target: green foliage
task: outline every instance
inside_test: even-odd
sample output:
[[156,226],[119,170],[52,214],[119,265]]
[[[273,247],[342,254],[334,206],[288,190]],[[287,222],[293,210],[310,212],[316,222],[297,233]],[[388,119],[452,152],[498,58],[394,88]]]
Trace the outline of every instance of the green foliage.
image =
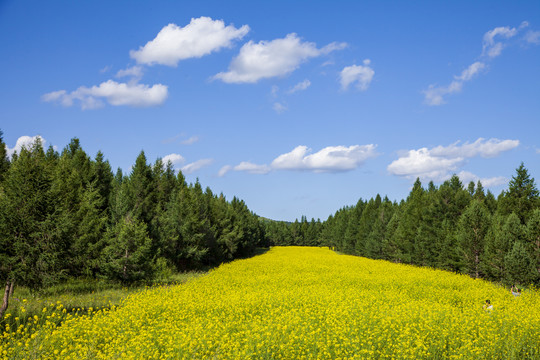
[[148,236],[146,224],[138,219],[127,216],[117,225],[109,235],[109,241],[103,252],[103,264],[104,272],[109,278],[120,281],[124,283],[130,283],[147,279],[151,279],[153,275],[154,263],[151,251],[152,241]]

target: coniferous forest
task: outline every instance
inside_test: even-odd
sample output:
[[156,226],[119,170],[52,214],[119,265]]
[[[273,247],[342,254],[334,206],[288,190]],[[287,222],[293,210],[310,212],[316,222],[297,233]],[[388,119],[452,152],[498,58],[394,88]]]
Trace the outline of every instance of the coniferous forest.
[[257,216],[239,199],[228,200],[198,183],[188,184],[180,171],[176,173],[170,163],[165,164],[159,159],[152,164],[141,151],[128,175],[119,169],[114,173],[101,151],[92,160],[75,137],[60,153],[50,147],[45,150],[39,140],[8,159],[0,131],[0,276],[7,293],[15,284],[36,289],[72,278],[104,278],[128,284],[153,278],[161,272],[193,270],[252,255],[256,248],[275,245],[328,246],[342,253],[448,270],[505,284],[540,284],[540,193],[523,163],[518,167],[506,190],[496,197],[479,182],[464,185],[456,175],[439,186],[431,182],[425,186],[417,179],[408,197],[397,204],[379,195],[367,201],[360,199],[356,205],[342,208],[323,222],[302,218],[292,223],[274,221]]

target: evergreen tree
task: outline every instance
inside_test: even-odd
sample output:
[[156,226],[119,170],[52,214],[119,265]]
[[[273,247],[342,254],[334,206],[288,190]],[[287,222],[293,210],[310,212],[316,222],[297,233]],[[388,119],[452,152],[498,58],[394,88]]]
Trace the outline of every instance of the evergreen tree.
[[[7,291],[15,283],[35,289],[54,283],[62,276],[61,268],[59,264],[59,255],[58,246],[53,235],[51,216],[52,202],[49,195],[50,181],[50,176],[45,165],[45,156],[39,136],[31,147],[22,149],[19,155],[15,156],[6,174],[0,190],[0,274]],[[8,307],[5,301],[0,311],[4,311]]]
[[525,230],[519,218],[516,214],[513,213],[506,217],[497,214],[493,219],[491,228],[487,237],[484,254],[484,259],[482,268],[490,280],[501,281],[507,277],[507,273],[505,257],[513,248],[515,242],[519,241],[523,242],[525,238]]
[[534,178],[531,178],[523,163],[516,170],[516,175],[511,178],[508,191],[501,194],[501,198],[499,201],[499,210],[502,215],[507,215],[513,212],[518,216],[522,224],[526,224],[533,209],[537,208],[539,205],[539,192],[535,184]]
[[103,252],[103,265],[104,271],[108,278],[121,281],[124,283],[132,283],[136,281],[151,279],[153,274],[152,242],[148,235],[147,228],[145,223],[131,216],[128,216],[123,218],[116,228],[110,235],[109,241]]
[[414,240],[419,227],[422,221],[422,215],[425,204],[425,192],[418,177],[403,207],[398,226],[394,234],[394,241],[397,247],[398,262],[412,263],[414,246]]
[[7,154],[7,147],[3,140],[3,133],[0,129],[0,183],[2,182],[3,178],[9,167],[9,160]]
[[465,271],[470,275],[479,278],[481,274],[480,267],[481,258],[485,245],[485,237],[488,231],[490,224],[490,216],[488,211],[480,200],[475,200],[467,208],[460,218],[457,232],[457,236],[460,248],[464,257]]
[[536,275],[534,279],[538,284],[540,281],[540,209],[535,209],[532,214],[529,220],[527,225],[526,242],[528,245],[526,248],[527,252],[530,254],[533,262],[533,265],[536,270]]
[[511,250],[506,255],[504,259],[505,269],[506,270],[504,278],[507,285],[516,284],[530,285],[538,279],[538,274],[531,256],[522,241],[518,240],[513,245]]

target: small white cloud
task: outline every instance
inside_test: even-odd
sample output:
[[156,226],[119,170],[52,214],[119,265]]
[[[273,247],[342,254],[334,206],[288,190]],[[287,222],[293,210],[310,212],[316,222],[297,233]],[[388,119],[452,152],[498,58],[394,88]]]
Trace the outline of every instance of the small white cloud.
[[123,69],[118,71],[116,75],[117,78],[127,77],[131,77],[135,83],[136,82],[137,82],[142,78],[143,74],[143,70],[141,66],[136,65],[134,66],[129,68]]
[[441,86],[430,85],[427,90],[424,91],[425,97],[425,103],[432,106],[436,106],[441,105],[445,103],[444,96],[460,92],[462,89],[464,83],[471,80],[472,78],[486,67],[485,63],[480,62],[476,62],[472,64],[459,75],[454,77],[455,80],[451,82],[447,87]]
[[484,187],[493,187],[506,184],[508,183],[508,179],[502,176],[496,177],[486,178],[482,178],[472,173],[465,171],[460,171],[457,175],[464,185],[472,181],[476,183],[480,181]]
[[[485,33],[483,37],[482,52],[483,61],[478,61],[473,63],[458,76],[454,76],[454,80],[447,86],[441,86],[429,85],[428,89],[423,91],[425,96],[424,101],[427,105],[434,106],[438,106],[445,103],[445,96],[459,92],[462,90],[464,84],[469,81],[477,74],[487,67],[487,63],[500,55],[509,42],[509,39],[517,35],[523,29],[530,25],[525,21],[517,28],[503,27],[497,27]],[[536,35],[531,31],[525,35],[525,41],[532,43],[536,41],[540,41],[540,32]]]
[[519,140],[501,140],[493,138],[486,141],[484,138],[478,138],[475,142],[471,143],[466,142],[459,146],[459,141],[446,147],[442,146],[438,146],[430,150],[430,152],[433,156],[444,157],[459,157],[470,158],[478,156],[486,158],[492,158],[497,156],[501,153],[516,148],[520,144]]
[[130,51],[130,56],[140,64],[147,64],[149,65],[158,64],[170,66],[176,66],[180,60],[191,58],[199,58],[224,48],[231,47],[234,40],[242,39],[249,31],[249,26],[245,25],[238,29],[231,25],[226,26],[222,20],[213,20],[208,17],[201,17],[199,18],[192,18],[190,23],[183,28],[174,24],[170,24],[164,27],[153,40],[149,41],[145,46],[135,50]]
[[99,70],[100,73],[104,73],[109,71],[112,67],[109,65],[106,66]]
[[450,172],[455,171],[459,166],[463,164],[464,158],[460,157],[452,158],[444,158],[433,156],[427,148],[421,148],[417,150],[409,150],[406,155],[401,157],[390,164],[387,169],[391,174],[411,178],[419,177],[423,179],[430,179],[440,181],[446,178]]
[[536,44],[536,45],[540,44],[540,31],[530,31],[526,33],[525,38],[524,38],[527,43]]
[[[505,140],[493,139],[487,140],[480,138],[473,143],[467,142],[461,145],[457,142],[448,146],[439,146],[429,149],[424,147],[417,150],[409,150],[403,155],[388,165],[387,169],[391,174],[406,177],[412,179],[419,177],[425,180],[443,181],[447,179],[461,167],[465,164],[466,159],[475,157],[492,158],[498,156],[503,152],[511,150],[519,145],[519,140]],[[491,184],[495,184],[497,178],[491,178],[491,180],[486,180]],[[469,174],[462,171],[463,175]]]
[[83,86],[70,93],[63,90],[56,91],[42,95],[42,100],[48,102],[58,102],[62,105],[68,107],[73,105],[74,100],[79,100],[83,110],[102,107],[103,103],[101,99],[105,99],[110,105],[117,106],[122,106],[145,107],[161,105],[166,99],[168,95],[168,89],[166,85],[158,84],[151,86],[140,84],[133,84],[119,83],[112,80],[109,80],[99,85],[88,88]]
[[202,159],[189,164],[181,168],[181,171],[186,174],[190,174],[195,172],[206,166],[207,166],[213,163],[213,159]]
[[231,170],[248,172],[254,174],[266,174],[272,171],[278,170],[299,171],[308,171],[318,173],[333,173],[349,171],[353,170],[361,166],[365,161],[378,155],[375,150],[376,145],[371,144],[367,145],[355,145],[347,147],[343,146],[329,146],[315,153],[311,153],[311,149],[305,146],[298,146],[290,152],[280,155],[273,160],[270,165],[263,164],[261,165],[248,162],[242,162],[238,165],[233,167],[228,165],[223,167],[219,172],[218,176],[223,176]]
[[238,165],[233,168],[236,171],[243,171],[254,174],[266,174],[271,171],[270,167],[266,165],[259,165],[243,161],[245,162],[242,162]]
[[199,139],[199,137],[197,136],[191,136],[190,138],[181,141],[181,144],[186,145],[190,145],[196,143]]
[[371,60],[367,59],[362,63],[365,65],[356,65],[348,66],[343,69],[340,74],[340,81],[342,90],[347,90],[351,84],[356,84],[356,86],[359,90],[363,91],[367,90],[373,78],[375,71],[369,66]]
[[483,49],[482,54],[491,58],[496,57],[500,55],[504,46],[502,42],[495,41],[496,36],[498,38],[508,39],[514,36],[518,33],[518,29],[512,28],[508,27],[498,27],[493,29],[489,31],[484,35],[483,42]]
[[307,79],[297,84],[292,88],[288,91],[288,94],[292,94],[299,91],[303,91],[307,89],[311,84],[311,82]]
[[18,138],[14,147],[10,148],[6,144],[5,146],[7,155],[11,160],[11,158],[16,151],[19,155],[20,153],[22,148],[30,149],[30,148],[33,144],[38,138],[40,139],[43,147],[45,147],[46,140],[42,137],[39,135],[35,135],[37,136],[22,136]]
[[321,172],[337,172],[354,170],[364,163],[368,159],[378,155],[375,151],[376,145],[370,144],[368,145],[355,145],[347,147],[343,146],[331,146],[324,148],[316,153],[310,154],[311,150],[304,146],[298,146],[290,152],[279,156],[271,162],[272,169],[287,170],[293,170]]
[[167,164],[170,161],[173,165],[177,165],[182,163],[185,161],[184,157],[179,154],[172,153],[165,156],[162,159],[163,164]]
[[287,110],[287,107],[284,105],[278,102],[276,102],[273,104],[273,108],[276,113],[280,114]]
[[232,61],[229,66],[229,71],[216,74],[213,78],[222,80],[227,83],[255,83],[262,79],[283,76],[287,75],[295,70],[304,62],[311,58],[317,57],[335,50],[343,48],[333,43],[319,50],[313,42],[304,42],[294,33],[290,33],[284,38],[267,41],[261,41],[257,43],[250,41],[242,46],[238,55]]
[[222,177],[226,175],[229,171],[233,169],[233,167],[229,165],[225,165],[219,170],[218,175],[220,177]]

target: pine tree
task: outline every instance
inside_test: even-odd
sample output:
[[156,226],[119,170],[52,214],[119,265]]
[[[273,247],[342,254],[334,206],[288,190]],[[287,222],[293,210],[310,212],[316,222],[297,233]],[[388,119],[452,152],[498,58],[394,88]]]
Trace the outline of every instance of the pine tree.
[[148,280],[152,278],[154,260],[151,252],[152,242],[148,235],[146,224],[139,220],[130,216],[123,218],[114,231],[110,234],[109,241],[103,252],[103,257],[102,264],[104,271],[108,278],[121,281],[127,284],[142,280]]
[[516,175],[510,180],[508,191],[503,193],[499,202],[499,212],[504,215],[507,215],[513,212],[518,216],[522,224],[526,224],[533,209],[537,208],[540,205],[539,192],[535,184],[534,178],[531,178],[523,163],[516,170]]
[[414,247],[414,240],[419,227],[422,221],[422,215],[425,204],[425,192],[419,179],[417,179],[414,184],[412,189],[403,207],[398,226],[394,234],[394,241],[397,248],[397,252],[396,255],[400,258],[396,259],[400,262],[412,263]]
[[507,272],[505,258],[509,252],[513,249],[514,243],[518,241],[523,242],[525,238],[525,230],[519,218],[516,214],[513,213],[506,217],[499,215],[495,215],[492,222],[492,225],[486,238],[486,242],[483,259],[484,258],[482,267],[481,267],[490,280],[499,281],[504,280],[507,276]]
[[481,258],[485,245],[485,238],[490,225],[490,216],[488,211],[480,200],[475,200],[467,208],[460,218],[458,226],[457,236],[460,248],[464,257],[465,271],[470,275],[479,278],[481,274],[480,269]]
[[532,258],[533,264],[536,270],[536,275],[533,280],[540,284],[540,209],[535,209],[532,214],[527,224],[526,243],[529,245],[525,248]]
[[[45,163],[45,155],[39,137],[30,147],[22,149],[19,155],[15,156],[5,176],[0,193],[0,271],[1,279],[9,292],[12,282],[34,289],[56,282],[62,274],[59,264],[58,244],[56,243],[51,224],[52,202],[49,195],[50,181],[50,175]],[[6,310],[9,303],[5,302],[0,309],[0,313]]]
[[7,147],[3,140],[3,133],[0,129],[0,183],[1,183],[9,167],[9,160],[7,154]]
[[537,269],[535,268],[533,260],[522,241],[517,240],[513,245],[511,250],[506,255],[504,259],[505,269],[506,270],[504,278],[507,285],[518,284],[529,285],[536,281],[538,277]]

